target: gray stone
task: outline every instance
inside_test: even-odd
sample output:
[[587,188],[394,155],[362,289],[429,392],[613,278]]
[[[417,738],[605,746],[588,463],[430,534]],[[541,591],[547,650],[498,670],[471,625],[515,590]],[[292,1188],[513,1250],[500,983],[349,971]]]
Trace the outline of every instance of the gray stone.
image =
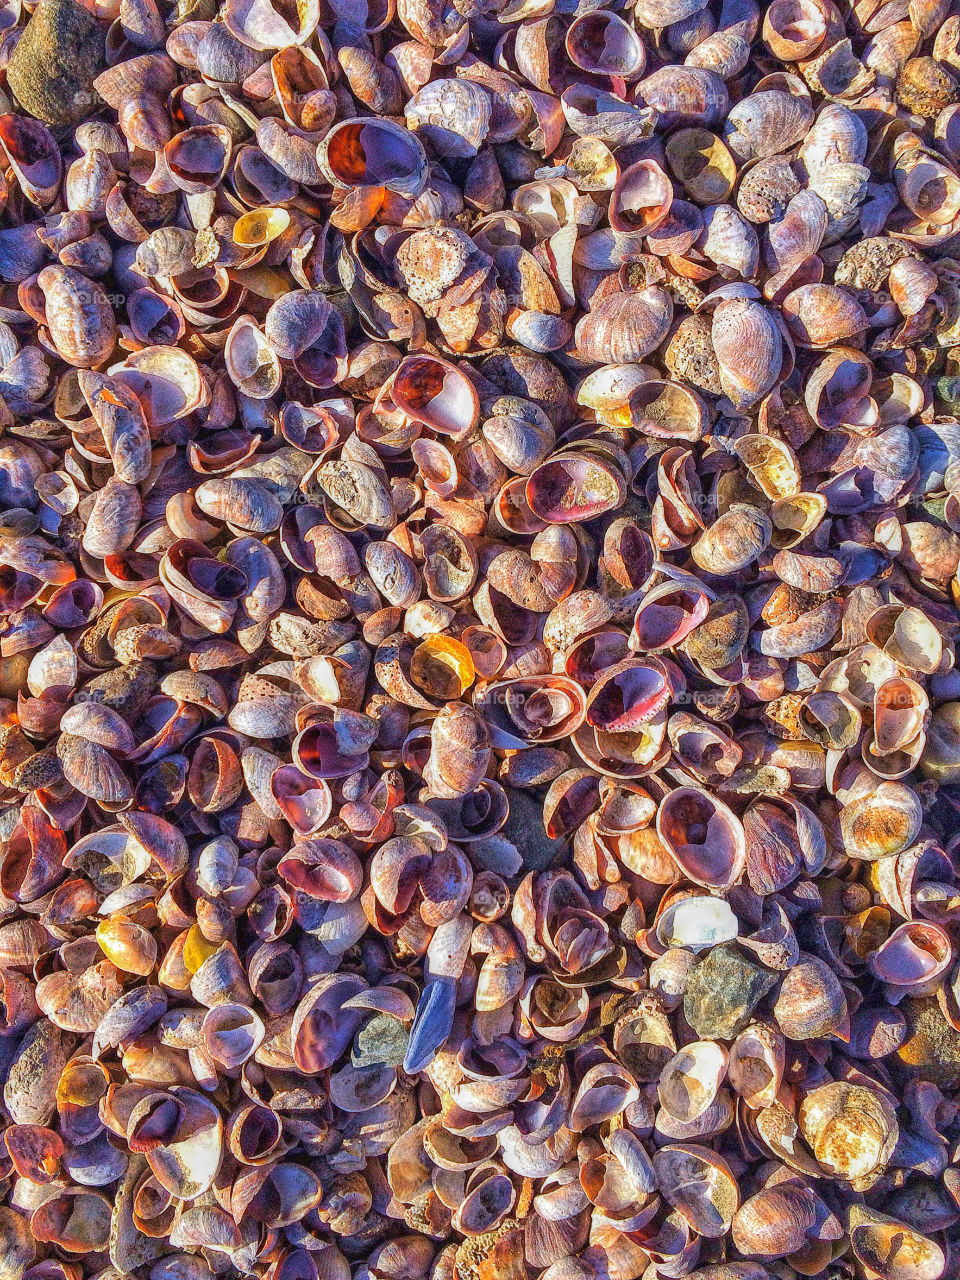
[[542,801],[529,792],[509,787],[506,789],[510,804],[509,815],[506,822],[497,834],[499,838],[510,841],[516,848],[522,861],[523,871],[542,870],[550,866],[567,847],[568,842],[565,838],[550,838],[544,829]]
[[18,102],[31,115],[49,125],[68,125],[94,114],[100,100],[93,87],[93,81],[104,68],[105,30],[88,10],[74,0],[41,0],[15,48],[7,70],[7,81]]
[[379,1065],[400,1066],[404,1058],[408,1041],[408,1033],[401,1022],[388,1014],[376,1014],[360,1029],[355,1038],[351,1058],[354,1066],[367,1067]]
[[906,1078],[929,1081],[943,1089],[956,1089],[960,1083],[960,1033],[946,1021],[937,1000],[933,998],[910,998],[903,1002],[900,1008],[906,1020],[907,1037],[897,1050],[895,1059],[889,1059]]
[[768,970],[735,943],[716,945],[689,973],[684,1001],[684,1016],[700,1039],[731,1040],[746,1027],[755,1008],[776,983],[778,975]]

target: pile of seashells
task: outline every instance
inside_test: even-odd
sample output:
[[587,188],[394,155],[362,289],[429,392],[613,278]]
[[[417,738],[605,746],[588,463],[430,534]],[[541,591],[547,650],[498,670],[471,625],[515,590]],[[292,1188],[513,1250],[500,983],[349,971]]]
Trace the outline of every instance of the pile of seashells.
[[960,253],[960,17],[952,0],[639,0],[625,7],[557,0],[151,0],[3,0],[0,20],[0,1277],[8,1280],[768,1280],[950,1280],[960,1269]]

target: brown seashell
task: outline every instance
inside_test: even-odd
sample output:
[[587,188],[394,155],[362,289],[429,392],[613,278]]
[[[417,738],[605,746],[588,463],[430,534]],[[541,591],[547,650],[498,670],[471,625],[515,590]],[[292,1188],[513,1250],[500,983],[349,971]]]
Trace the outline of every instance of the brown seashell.
[[665,129],[677,124],[701,125],[707,128],[720,124],[726,114],[730,98],[722,79],[713,71],[696,67],[675,65],[662,67],[640,82],[637,88],[645,103],[657,111]]
[[723,301],[714,313],[711,338],[718,365],[720,383],[724,392],[737,408],[748,408],[763,398],[778,377],[782,359],[782,341],[778,327],[767,311],[758,303],[748,299],[733,298]]
[[60,184],[62,173],[62,162],[52,136],[46,126],[29,118],[11,114],[0,115],[0,144],[18,182],[27,198],[41,206],[50,205]]
[[827,14],[825,8],[815,0],[776,0],[765,12],[762,31],[764,39],[774,56],[789,61],[797,61],[812,56],[821,44],[827,32]]
[[960,84],[952,71],[930,57],[917,57],[909,59],[901,69],[897,78],[896,93],[897,101],[909,111],[921,117],[935,117],[942,110],[960,100]]
[[585,14],[575,19],[567,30],[565,45],[567,53],[573,63],[582,70],[592,74],[615,75],[629,79],[642,74],[645,62],[645,50],[642,42],[635,30],[614,14],[599,12]]
[[849,1019],[847,1003],[843,990],[832,970],[819,957],[802,954],[800,960],[784,976],[773,1010],[778,1025],[788,1040],[804,1040],[808,1038],[835,1035],[845,1040],[849,1033]]
[[743,827],[729,808],[703,791],[690,787],[683,787],[671,792],[661,806],[657,818],[658,834],[684,874],[696,883],[709,887],[728,888],[738,880],[744,868],[745,852]]
[[642,160],[622,171],[611,194],[609,218],[611,227],[616,231],[624,233],[648,233],[657,230],[668,216],[673,196],[671,183],[655,160]]
[[391,396],[397,407],[415,419],[443,434],[457,437],[467,434],[476,425],[479,414],[479,402],[473,385],[467,377],[447,362],[436,358],[413,356],[406,359],[398,368],[391,385]]
[[441,155],[457,157],[471,157],[477,154],[488,133],[492,108],[489,93],[479,85],[465,79],[441,79],[424,86],[410,99],[405,108],[406,125],[411,131],[423,135],[434,151]]
[[669,295],[661,287],[656,286],[633,293],[613,295],[602,302],[579,321],[574,334],[578,349],[584,358],[595,363],[616,363],[642,360],[654,350],[666,336],[672,319],[672,306]]
[[426,156],[418,139],[412,134],[387,121],[364,119],[352,119],[339,122],[327,135],[318,148],[318,162],[326,177],[337,187],[381,186],[405,196],[414,197],[422,190],[427,176]]
[[939,1244],[899,1220],[873,1210],[866,1211],[857,1207],[850,1215],[850,1248],[859,1262],[891,1280],[905,1280],[910,1274],[921,1280],[938,1280],[945,1272],[946,1258]]
[[592,518],[618,508],[623,503],[625,494],[623,479],[616,467],[599,457],[583,452],[558,453],[536,468],[526,483],[526,496],[532,512],[548,523],[560,524]]
[[841,813],[841,826],[845,847],[851,856],[871,860],[899,852],[911,844],[918,834],[921,821],[921,811],[915,795],[904,785],[894,782],[881,782],[873,791],[846,806]]
[[853,337],[866,327],[867,319],[860,304],[846,291],[835,286],[820,284],[803,285],[789,294],[783,301],[783,313],[794,340],[800,345],[822,347]]
[[31,1231],[38,1241],[55,1243],[68,1253],[82,1254],[103,1249],[107,1244],[111,1218],[111,1204],[107,1197],[95,1191],[73,1188],[59,1191],[34,1210],[30,1222]]
[[725,1161],[707,1148],[692,1144],[671,1144],[660,1149],[653,1155],[653,1165],[662,1192],[667,1200],[698,1233],[709,1238],[718,1238],[727,1232],[739,1205],[739,1194],[734,1176]]
[[706,572],[720,576],[732,575],[746,567],[759,557],[769,544],[773,527],[768,516],[758,508],[742,504],[735,504],[709,527],[691,547],[691,555],[696,564]]
[[785,151],[803,138],[813,120],[813,113],[808,103],[801,98],[776,88],[752,94],[730,109],[724,131],[724,138],[735,157],[742,162],[765,157]]
[[44,315],[53,342],[60,356],[68,363],[81,368],[88,368],[103,362],[113,351],[117,334],[113,310],[101,286],[73,268],[58,266],[44,267],[37,277],[37,285],[44,297]]
[[753,223],[779,223],[784,216],[791,202],[801,192],[801,185],[787,157],[776,155],[756,161],[742,174],[737,193],[737,206],[743,216]]
[[954,955],[960,712],[956,653],[960,556],[960,272],[951,244],[960,225],[960,22],[947,0],[791,0],[603,6],[508,0],[489,6],[418,0],[177,0],[13,0],[0,16],[8,90],[0,111],[0,1063],[4,1087],[0,1274],[13,1280],[205,1280],[234,1273],[269,1280],[742,1280],[946,1280],[956,1269],[960,977]]
[[808,1094],[800,1108],[799,1119],[800,1130],[822,1166],[834,1176],[849,1180],[866,1177],[882,1170],[890,1158],[899,1136],[899,1129],[893,1108],[884,1094],[861,1085],[834,1083],[819,1087]]

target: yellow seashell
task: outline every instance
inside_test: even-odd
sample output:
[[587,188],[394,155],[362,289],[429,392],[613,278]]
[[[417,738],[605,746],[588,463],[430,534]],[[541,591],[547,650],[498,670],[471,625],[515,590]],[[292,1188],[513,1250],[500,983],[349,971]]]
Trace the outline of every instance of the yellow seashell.
[[190,973],[196,973],[204,962],[207,959],[217,951],[218,945],[211,942],[204,936],[198,925],[193,925],[189,930],[183,950],[183,963]]
[[97,942],[108,960],[123,971],[144,976],[149,975],[156,965],[157,953],[156,941],[147,929],[122,916],[114,916],[100,922],[96,931]]
[[233,228],[233,239],[236,244],[247,247],[259,247],[270,243],[284,233],[290,225],[290,216],[287,210],[278,208],[261,208],[247,212],[238,219]]
[[469,650],[459,641],[445,635],[432,635],[425,639],[415,650],[411,659],[411,678],[417,686],[432,696],[440,698],[460,698],[475,680],[475,670]]

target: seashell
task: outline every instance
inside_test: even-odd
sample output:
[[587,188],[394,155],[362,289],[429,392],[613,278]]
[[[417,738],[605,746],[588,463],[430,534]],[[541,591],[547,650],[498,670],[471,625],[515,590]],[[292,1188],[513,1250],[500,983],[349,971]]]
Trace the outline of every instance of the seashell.
[[834,164],[862,164],[866,157],[868,145],[868,137],[862,122],[857,115],[842,103],[830,102],[822,108],[802,144],[800,154],[808,173],[812,175]]
[[60,266],[47,266],[37,275],[37,285],[44,297],[44,315],[57,351],[66,362],[81,368],[89,368],[105,361],[113,350],[117,332],[113,311],[101,286],[74,269]]
[[773,1010],[777,1024],[787,1039],[791,1041],[833,1035],[845,1040],[849,1033],[849,1017],[846,997],[832,969],[818,957],[801,954],[800,959],[784,976]]
[[774,57],[787,61],[799,61],[814,54],[822,43],[827,33],[827,14],[825,8],[814,0],[776,0],[765,13],[762,31],[764,39]]
[[755,92],[733,106],[727,115],[723,137],[734,157],[742,163],[756,159],[762,159],[784,151],[795,145],[805,137],[813,121],[813,110],[805,100],[779,89]]
[[[195,500],[200,510],[214,519],[227,520],[238,527],[257,533],[267,533],[279,527],[282,514],[280,503],[264,484],[255,478],[231,478],[205,480],[195,491]],[[227,588],[227,575],[221,573],[216,580],[215,589],[219,592]]]
[[739,931],[739,922],[727,903],[722,899],[711,896],[696,895],[676,900],[660,914],[657,924],[657,937],[663,946],[683,947],[693,952],[698,953],[720,943],[735,940]]
[[772,1105],[779,1090],[785,1068],[785,1044],[783,1036],[776,1027],[759,1021],[740,1033],[729,1048],[728,1077],[732,1086],[748,1105],[755,1109]]
[[917,36],[912,24],[904,22],[895,24],[874,36],[864,51],[864,66],[878,74],[895,78],[917,47]]
[[231,328],[225,347],[225,359],[227,370],[232,382],[246,395],[258,399],[265,399],[275,392],[280,383],[281,373],[279,360],[265,336],[256,324],[248,317],[240,317]]
[[571,1107],[571,1127],[576,1132],[619,1114],[639,1096],[639,1091],[629,1072],[615,1063],[599,1063],[585,1073]]
[[477,154],[488,133],[492,110],[490,96],[480,85],[465,79],[440,79],[422,87],[404,107],[407,127],[427,140],[434,151],[441,155],[456,157],[471,157]]
[[713,1101],[726,1074],[727,1064],[727,1051],[712,1041],[694,1041],[687,1045],[665,1064],[658,1085],[658,1096],[661,1106],[682,1123],[689,1123],[703,1114]]
[[733,574],[743,569],[759,557],[769,544],[773,527],[768,516],[758,508],[742,504],[733,504],[730,509],[718,518],[691,547],[691,555],[698,567],[709,573],[724,576]]
[[722,391],[719,379],[719,371],[711,338],[711,321],[705,316],[684,316],[676,327],[664,350],[664,364],[677,381],[688,382],[700,390],[719,395]]
[[624,481],[617,469],[600,456],[593,456],[584,451],[577,453],[558,453],[539,465],[531,474],[526,485],[527,500],[533,513],[550,524],[562,524],[596,517],[621,506],[625,497]]
[[668,139],[665,150],[672,173],[680,181],[689,197],[701,205],[719,204],[726,200],[733,188],[737,175],[736,166],[730,153],[719,137],[705,129],[691,128],[677,130]]
[[152,454],[152,447],[149,432],[139,401],[131,391],[114,380],[87,369],[82,369],[78,375],[78,384],[100,428],[107,448],[113,461],[116,479],[128,484],[138,484],[149,476]]
[[704,229],[698,241],[698,246],[707,257],[716,264],[721,274],[728,278],[740,277],[747,279],[756,275],[759,258],[759,243],[753,226],[728,205],[714,205],[704,211]]
[[684,644],[688,656],[702,666],[712,670],[719,670],[730,665],[740,656],[746,644],[750,625],[746,608],[738,596],[725,596],[710,604],[705,619],[687,635]]
[[655,160],[641,160],[621,172],[611,194],[609,213],[610,224],[614,231],[626,234],[649,233],[657,230],[668,217],[673,197],[672,184]]
[[123,971],[146,976],[153,972],[157,958],[157,945],[151,934],[142,926],[133,921],[120,916],[115,916],[102,921],[98,926],[96,936],[101,950],[114,965]]
[[68,1253],[81,1254],[106,1248],[111,1218],[111,1205],[107,1197],[96,1192],[77,1188],[66,1188],[57,1192],[34,1210],[30,1220],[30,1229],[35,1239],[41,1242],[53,1242]]
[[[631,394],[628,406],[632,416],[642,420],[647,436],[699,440],[709,422],[709,412],[703,400],[693,392],[669,382],[649,380]],[[661,456],[658,469],[658,479],[662,509],[657,512],[657,541],[664,546],[675,539],[687,538],[703,525],[693,506],[702,496],[696,490],[695,476],[690,465],[693,456],[688,450],[671,449]],[[661,520],[671,526],[669,534],[662,526]]]
[[499,1226],[510,1212],[516,1198],[516,1192],[508,1176],[493,1166],[476,1168],[467,1179],[464,1200],[454,1214],[456,1228],[469,1237],[482,1234]]
[[899,193],[906,206],[919,218],[935,226],[950,224],[960,210],[960,181],[947,166],[917,148],[903,152],[897,162],[894,175]]
[[358,524],[387,529],[395,523],[395,516],[389,492],[377,472],[362,463],[342,460],[323,462],[316,475],[320,487],[334,505],[342,510]]
[[695,67],[674,65],[662,67],[638,83],[638,92],[644,102],[658,113],[660,125],[666,129],[682,124],[711,128],[721,123],[728,113],[729,95],[723,80],[712,70]]
[[198,194],[215,188],[225,175],[230,161],[233,137],[225,127],[218,125],[198,125],[187,129],[170,139],[163,148],[163,160],[172,181],[180,188],[190,194]]
[[890,1280],[905,1280],[908,1275],[915,1275],[920,1280],[938,1280],[945,1272],[946,1258],[939,1244],[899,1220],[873,1210],[858,1210],[851,1212],[850,1246],[858,1262],[882,1274],[886,1273]]
[[400,0],[315,2],[109,0],[13,2],[0,15],[9,89],[0,116],[0,852],[0,1054],[4,1099],[0,1272],[14,1280],[81,1280],[81,1273],[193,1280],[234,1272],[270,1280],[560,1280],[766,1280],[788,1273],[945,1280],[960,1199],[953,1112],[960,1073],[960,982],[954,961],[960,525],[960,274],[949,243],[960,222],[960,23],[945,0],[783,0],[612,7],[509,0],[495,8]]
[[381,186],[400,195],[414,199],[423,190],[427,176],[426,157],[421,144],[415,135],[388,121],[366,118],[341,121],[331,129],[318,148],[317,159],[324,176],[335,185],[343,187]]
[[829,428],[842,425],[855,426],[867,426],[876,420],[876,403],[868,396],[873,377],[869,360],[851,348],[838,347],[830,351],[813,371],[804,393],[805,404],[809,413],[819,424]]
[[899,852],[914,842],[919,831],[921,822],[921,809],[915,794],[907,787],[895,782],[881,782],[873,791],[847,805],[841,813],[841,826],[845,849],[853,857],[871,860]]
[[657,285],[637,292],[612,295],[586,314],[578,323],[575,330],[576,347],[583,358],[597,364],[628,363],[642,360],[660,345],[669,330],[673,312],[669,294]]
[[740,31],[732,27],[708,36],[686,55],[685,66],[704,67],[713,70],[724,79],[732,77],[742,71],[749,61],[750,55],[749,39]]
[[821,284],[809,284],[794,290],[783,300],[783,313],[792,337],[799,345],[823,347],[855,336],[867,327],[867,318],[862,308],[855,298],[839,287]]
[[62,178],[62,160],[48,127],[38,121],[12,114],[0,115],[0,144],[15,177],[25,196],[34,203],[42,206],[49,205],[55,196]]
[[567,28],[565,47],[570,60],[582,70],[592,74],[620,76],[628,80],[642,74],[646,58],[643,43],[634,29],[613,13],[597,12],[580,15]]
[[720,382],[724,392],[737,408],[747,408],[757,403],[770,389],[779,374],[783,353],[780,332],[774,320],[760,304],[750,299],[731,298],[721,302],[714,314],[711,332],[711,338],[718,365]]
[[814,1233],[817,1220],[817,1203],[815,1195],[809,1187],[785,1184],[764,1188],[740,1207],[734,1219],[732,1228],[742,1252],[766,1258],[780,1256],[800,1251]]
[[650,136],[654,123],[654,113],[649,107],[639,108],[604,90],[592,87],[587,84],[574,84],[565,89],[560,97],[560,107],[567,126],[578,136],[598,139],[611,148],[637,143]]
[[435,357],[411,356],[401,363],[394,376],[391,386],[391,396],[396,406],[416,420],[443,434],[457,437],[465,435],[476,425],[479,415],[479,403],[476,391],[468,378],[448,362]]
[[816,172],[811,176],[809,188],[824,201],[829,217],[828,227],[823,243],[834,243],[836,239],[856,226],[861,216],[860,212],[868,193],[869,170],[864,165],[836,163]]
[[671,792],[661,805],[657,818],[657,833],[685,876],[694,882],[706,887],[729,888],[738,880],[744,869],[746,854],[742,824],[727,806],[704,791],[691,787],[681,787]]
[[735,452],[748,469],[751,479],[769,500],[774,501],[796,495],[800,491],[801,475],[795,454],[787,443],[774,437],[750,433],[735,442]]
[[777,223],[782,220],[791,202],[801,191],[801,186],[792,166],[785,156],[774,155],[754,162],[743,174],[739,183],[736,200],[738,209],[747,220],[753,223]]
[[897,78],[896,94],[898,102],[915,115],[933,118],[942,110],[956,102],[960,96],[960,85],[952,71],[931,57],[921,57],[909,58],[902,67]]
[[884,1094],[861,1085],[830,1083],[813,1090],[805,1098],[799,1113],[799,1129],[822,1167],[834,1177],[850,1180],[866,1177],[882,1170],[889,1160],[899,1136],[899,1128],[894,1111]]
[[825,747],[840,750],[853,745],[859,740],[862,728],[861,716],[857,708],[849,698],[836,692],[824,690],[812,693],[805,698],[800,713],[804,731],[808,737]]
[[[655,231],[647,234],[647,247],[650,252],[660,256],[683,255],[695,244],[703,230],[703,217],[698,207],[684,200],[673,199],[668,216]],[[591,238],[599,240],[604,233],[598,232]],[[625,244],[625,250],[629,253],[629,244]]]
[[201,1034],[203,1045],[213,1060],[229,1068],[236,1068],[252,1056],[264,1038],[266,1028],[256,1012],[243,1006],[224,1003],[215,1006],[207,1011],[203,1019]]
[[636,651],[651,652],[672,647],[682,641],[707,618],[710,602],[708,594],[694,582],[688,586],[668,581],[646,592],[637,609],[629,646]]
[[949,939],[943,931],[935,925],[924,922],[908,922],[897,928],[869,958],[868,963],[871,972],[879,979],[893,986],[918,994],[925,994],[935,989],[952,960],[952,950]]
[[787,795],[773,799],[759,800],[752,804],[742,819],[748,843],[747,872],[751,886],[760,894],[778,892],[805,870],[814,874],[826,862],[827,852],[826,840],[820,822],[811,811]]
[[637,12],[637,17],[643,26],[651,28],[666,27],[676,23],[686,22],[694,17],[706,6],[698,0],[681,0],[679,7],[674,8],[654,0],[644,0]]
[[490,757],[490,735],[485,723],[474,711],[466,707],[442,707],[431,727],[431,753],[423,772],[423,779],[432,793],[444,798],[456,798],[469,794],[484,776]]
[[[305,44],[314,33],[319,19],[319,6],[309,0],[297,6],[295,15],[277,8],[267,0],[250,0],[246,3],[230,0],[225,9],[223,20],[226,29],[239,41],[255,50],[283,49],[291,45]],[[296,26],[291,25],[290,17],[295,18]]]
[[691,1228],[707,1238],[719,1238],[728,1231],[739,1205],[739,1194],[733,1174],[725,1161],[707,1148],[692,1144],[676,1144],[665,1145],[653,1154],[653,1165],[663,1197],[682,1215]]

